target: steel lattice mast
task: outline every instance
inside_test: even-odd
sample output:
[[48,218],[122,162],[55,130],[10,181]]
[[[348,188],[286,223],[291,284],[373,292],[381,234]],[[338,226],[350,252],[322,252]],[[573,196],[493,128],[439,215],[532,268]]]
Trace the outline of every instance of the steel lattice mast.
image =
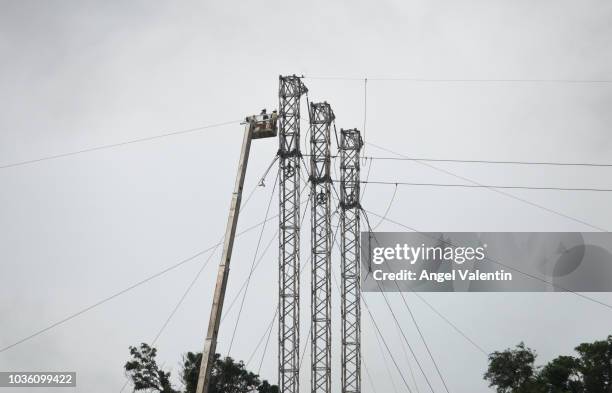
[[362,142],[359,130],[355,129],[348,130],[341,130],[340,151],[340,159],[341,181],[340,186],[341,228],[341,274],[342,280],[341,291],[342,357],[341,393],[361,393],[361,349],[360,342],[361,338],[360,279],[360,157]]
[[279,367],[279,389],[281,393],[298,393],[299,389],[299,271],[300,249],[300,102],[301,96],[306,93],[307,89],[298,76],[279,76],[279,233],[279,349],[278,353]]
[[331,181],[330,172],[330,127],[334,117],[331,107],[326,101],[322,103],[311,103],[309,110],[310,122],[310,145],[311,149],[310,166],[311,201],[311,333],[311,393],[330,393],[331,389],[331,239],[330,198]]

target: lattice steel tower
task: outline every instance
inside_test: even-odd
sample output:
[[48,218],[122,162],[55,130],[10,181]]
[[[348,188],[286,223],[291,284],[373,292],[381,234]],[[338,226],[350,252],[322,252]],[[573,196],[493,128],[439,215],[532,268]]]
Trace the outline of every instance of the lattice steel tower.
[[331,107],[326,101],[322,103],[311,103],[309,110],[310,124],[310,146],[311,150],[310,165],[311,205],[311,313],[311,393],[330,393],[331,388],[331,252],[330,191],[331,187],[330,166],[330,126],[335,117]]
[[341,181],[340,185],[341,229],[341,275],[342,279],[341,294],[342,354],[341,393],[361,393],[361,350],[360,341],[361,337],[360,280],[360,156],[362,144],[360,133],[357,129],[342,130],[340,144],[340,159]]
[[298,76],[279,76],[279,233],[279,350],[278,354],[279,366],[279,388],[281,393],[298,393],[299,389],[299,278],[300,240],[300,97],[308,91]]

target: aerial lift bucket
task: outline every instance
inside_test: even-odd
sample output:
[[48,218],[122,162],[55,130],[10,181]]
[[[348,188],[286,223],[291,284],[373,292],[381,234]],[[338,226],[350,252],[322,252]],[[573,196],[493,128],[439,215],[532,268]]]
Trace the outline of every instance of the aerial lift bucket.
[[277,118],[275,114],[271,115],[255,115],[251,116],[246,119],[247,123],[254,123],[252,138],[255,139],[274,137],[278,136],[277,135]]

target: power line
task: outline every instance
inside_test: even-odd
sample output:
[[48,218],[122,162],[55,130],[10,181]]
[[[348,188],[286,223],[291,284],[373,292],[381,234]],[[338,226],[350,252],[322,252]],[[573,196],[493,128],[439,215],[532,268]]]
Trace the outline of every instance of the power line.
[[[223,235],[218,243],[214,247],[214,248],[203,265],[199,270],[196,275],[188,286],[172,311],[169,315],[153,340],[152,345],[157,341],[171,320],[178,310],[188,294],[211,259],[215,252],[222,243],[224,239]],[[259,183],[251,191],[243,204],[242,210],[245,211],[253,196],[260,186],[263,185],[270,168],[274,163],[277,157],[275,157],[268,168],[263,174]],[[121,393],[126,388],[129,382],[127,378],[119,393]]]
[[[395,314],[388,301],[385,294],[381,291],[385,300],[386,304],[394,319],[404,339],[422,374],[427,384],[433,393],[433,388],[431,384],[412,347],[403,333],[395,315]],[[430,356],[447,391],[448,393],[448,389],[446,386],[446,382],[445,382],[431,353],[429,352]],[[370,229],[370,232],[372,232],[368,217],[365,216],[367,224]],[[421,338],[429,351],[428,347],[423,336],[421,334]],[[339,197],[336,192],[336,200],[339,204]],[[336,245],[334,237],[331,245]],[[418,325],[416,324],[416,320],[413,319],[413,323],[414,322],[418,330]],[[365,299],[361,296],[360,296],[363,301],[365,305]],[[405,381],[404,375],[401,375],[403,380]],[[364,211],[362,208],[361,210],[363,213]],[[409,391],[411,390],[407,385]],[[369,309],[367,313],[370,313]],[[407,357],[407,354],[404,355]],[[335,192],[335,188],[334,189]]]
[[[266,340],[266,344],[265,344],[260,362],[258,368],[258,372],[256,373],[260,374],[260,373],[265,356],[267,352],[267,350],[273,327],[273,324],[268,332],[268,336]],[[279,308],[278,309],[278,304],[276,310],[274,317],[273,318],[273,322],[276,322]]]
[[[278,156],[275,156],[258,183],[253,189],[247,198],[241,210],[244,211],[255,191],[260,187],[266,187],[264,182],[271,168],[276,161]],[[220,322],[222,323],[233,307],[242,292],[248,284],[250,277],[248,277],[243,283],[238,292],[234,297],[228,307],[224,309],[222,317]],[[277,238],[278,234],[277,232],[270,240],[264,249],[264,251],[255,265],[253,271],[257,269],[267,252],[273,242]],[[308,200],[299,203],[301,205],[308,202]]]
[[[476,159],[464,159],[442,158],[419,157],[405,156],[399,157],[363,155],[361,159],[375,161],[406,161],[443,162],[475,164],[511,165],[517,165],[552,166],[566,166],[589,167],[612,167],[612,164],[608,163],[567,162],[555,161],[532,161],[510,160],[498,160]],[[339,158],[338,154],[329,156],[334,159]],[[302,154],[305,156],[310,156],[310,154]],[[363,142],[367,145],[372,143]]]
[[[233,307],[247,285],[249,278],[245,279],[237,293],[232,300],[227,308],[224,307],[223,315],[221,319],[221,323],[223,322]],[[256,270],[266,255],[273,242],[279,237],[277,232],[270,240],[264,249],[256,264],[255,264],[253,272]],[[300,203],[300,205],[304,205],[308,206],[309,200],[308,198]],[[302,224],[305,217],[305,212],[302,218]],[[302,187],[302,193],[307,185],[307,184],[303,189]]]
[[[389,203],[382,217],[386,217],[390,210],[393,204],[394,203],[398,188],[396,184],[394,191]],[[384,221],[383,219],[380,219],[378,223],[372,228],[370,228],[370,232],[374,232]]]
[[238,314],[233,331],[230,342],[229,347],[227,352],[229,357],[231,351],[240,319],[243,309],[246,296],[248,292],[249,286],[255,267],[261,243],[265,229],[265,223],[267,219],[270,209],[276,188],[278,177],[278,172],[272,189],[269,200],[265,213],[264,220],[264,225],[262,225],[259,235],[255,252],[252,261],[245,288],[241,302]]
[[[264,347],[261,359],[259,365],[258,370],[258,374],[259,374],[265,357],[272,331],[272,327],[271,325],[268,332],[267,333],[268,337],[267,335],[266,343]],[[278,316],[279,307],[277,303],[276,311],[273,317],[273,323],[276,319],[277,314]],[[303,270],[310,260],[310,258],[309,258],[306,264],[302,265],[301,269],[301,273]],[[304,214],[303,214],[301,223],[304,223],[303,222],[305,218],[305,213],[307,209],[304,209]],[[308,203],[310,199],[310,197],[304,202]],[[256,348],[254,352],[258,349]],[[265,332],[264,335],[265,337]]]
[[[271,322],[261,338],[259,342],[245,364],[249,363],[264,339],[267,336],[266,342],[262,354],[259,364],[257,374],[259,374],[266,354],[273,326],[274,323],[278,314],[279,308],[278,303]],[[273,241],[278,237],[278,232],[270,241],[264,250],[259,260],[252,270],[253,273],[259,265]],[[228,311],[240,295],[242,291],[246,286],[251,277],[244,281],[243,285],[229,307]],[[300,225],[302,225],[306,214],[307,209],[304,209],[304,213],[302,216]],[[299,205],[306,204],[307,207],[310,200],[310,195],[306,200]],[[301,266],[301,272],[307,266],[308,262]],[[306,182],[302,189],[302,193],[308,185]],[[272,194],[275,193],[273,189]],[[278,175],[276,179],[278,180]]]
[[256,346],[251,354],[247,359],[245,363],[246,367],[249,364],[259,348],[268,334],[268,333],[273,327],[274,322],[275,322],[278,311],[278,306],[277,306],[270,322],[267,326],[263,334],[260,338]]
[[[174,316],[193,287],[203,271],[208,264],[220,244],[220,242],[211,252],[206,260],[202,265],[196,275],[192,280],[171,312],[168,316],[151,343],[153,347]],[[126,380],[119,393],[123,392],[129,383],[129,379]]]
[[210,261],[221,243],[219,243],[210,253],[207,259],[202,265],[188,286],[185,290],[181,297],[165,321],[152,341],[151,343],[152,347],[157,341],[162,334],[165,329],[180,307],[187,296]]
[[462,336],[469,342],[477,349],[486,356],[488,357],[488,353],[478,344],[468,336],[461,330],[451,321],[435,308],[427,301],[417,292],[413,290],[412,292],[424,303],[435,313],[454,329],[458,333]]
[[[382,357],[384,366],[385,366],[389,380],[393,389],[394,393],[398,393],[397,388],[395,383],[389,366],[387,360],[379,335],[379,331],[375,331],[375,334],[376,342]],[[374,326],[373,323],[372,326]]]
[[565,162],[551,161],[526,161],[508,160],[460,159],[429,158],[411,157],[397,157],[375,156],[363,156],[363,158],[373,160],[405,161],[443,162],[464,163],[502,164],[513,165],[529,165],[552,166],[574,166],[597,167],[612,167],[612,164],[602,163]]
[[401,337],[401,330],[396,324],[396,332],[398,333],[398,337],[401,344],[405,359],[408,366],[409,372],[416,391],[417,393],[421,393],[420,392],[416,379],[411,362],[407,354],[406,348],[404,343]]
[[[158,272],[153,274],[142,280],[135,283],[84,308],[74,313],[69,315],[62,319],[23,338],[11,344],[0,349],[0,353],[4,352],[16,346],[67,322],[87,312],[124,294],[144,284],[169,272],[193,260],[218,246],[223,243],[219,242],[206,249],[200,251],[185,259]],[[236,234],[236,237],[240,236],[264,224],[260,222]],[[277,218],[278,214],[267,219],[267,221]]]
[[[366,181],[369,180],[370,175],[372,167],[373,161],[371,160],[369,160],[368,171],[367,169],[366,176]],[[366,182],[360,194],[360,202],[363,201],[364,196],[367,189],[367,184]],[[364,165],[367,164],[367,159],[364,160]],[[334,158],[338,157],[339,156],[334,156]]]
[[304,348],[303,348],[301,356],[299,362],[298,367],[298,371],[300,371],[304,360],[309,341],[311,342],[312,340],[312,326],[310,326],[308,335],[304,344]]
[[131,140],[122,142],[104,145],[61,154],[47,156],[39,158],[17,162],[0,166],[0,170],[15,167],[36,163],[44,161],[58,159],[85,153],[133,144],[177,135],[190,133],[232,124],[240,123],[240,120],[231,121],[213,124],[177,131],[146,137]]
[[605,84],[612,83],[612,80],[606,79],[565,79],[513,78],[490,79],[450,78],[437,78],[393,77],[368,77],[330,76],[304,76],[305,79],[320,80],[358,81],[362,81],[366,79],[370,81],[394,81],[417,82],[450,83],[545,83],[556,84],[560,83],[575,84]]
[[[409,314],[426,349],[440,379],[447,393],[450,393],[445,379],[434,357],[415,317],[407,303],[400,289],[399,284],[395,282],[402,298],[404,304]],[[377,281],[377,285],[398,327],[406,343],[414,356],[414,353],[397,319],[395,314],[392,309],[385,292],[381,288],[379,283]],[[370,233],[373,233],[368,216],[365,210],[361,208],[361,211],[365,213],[364,216]],[[421,365],[417,362],[417,364]]]
[[[433,392],[433,388],[418,359],[412,347],[404,335],[403,337],[417,364],[431,391]],[[332,246],[337,246],[336,239],[337,230],[341,227],[338,225],[333,235],[332,240]],[[397,322],[394,312],[390,306],[386,297],[383,292],[383,296],[385,296],[385,301],[395,320]],[[387,367],[387,371],[389,372],[388,365],[386,365],[386,361],[384,356],[384,352],[382,352],[382,348],[380,346],[380,342],[378,342],[379,346],[383,355],[383,360],[385,360],[385,366]],[[336,284],[336,289],[339,290],[339,285],[336,277],[334,274],[334,284]],[[406,382],[404,377],[401,373],[398,367],[398,371],[401,377],[405,384]],[[336,192],[335,198],[334,198],[339,205],[339,197]],[[409,358],[405,350],[404,346],[402,346],[404,353],[404,357]],[[375,323],[368,308],[368,312],[370,315],[371,320],[374,325]],[[397,364],[393,358],[393,356],[389,350],[389,354],[392,358],[397,368]],[[402,335],[403,333],[399,324],[396,325]],[[371,233],[371,228],[368,220],[366,216],[366,220]],[[361,294],[360,297],[361,299],[367,307],[367,304],[365,304],[365,300]],[[412,374],[413,379],[417,390],[418,390],[418,386],[416,386],[416,380],[414,380],[414,374]],[[395,386],[393,380],[390,375],[390,378],[395,390]],[[437,365],[435,361],[432,356],[432,359],[437,369]],[[377,326],[375,325],[380,336],[381,333]],[[409,391],[411,391],[410,387],[406,384]],[[446,386],[444,379],[442,383]],[[413,320],[416,325],[416,320],[413,319]],[[385,340],[384,339],[381,335],[381,339]],[[424,340],[424,337],[420,337]],[[425,343],[426,347],[428,345]],[[441,373],[440,376],[442,378]],[[334,195],[331,196],[334,197]],[[417,327],[418,330],[418,324]],[[386,347],[386,342],[385,345]],[[388,346],[387,349],[388,351]],[[334,189],[335,192],[335,188]]]
[[[370,316],[371,320],[375,327],[380,337],[383,341],[387,350],[395,365],[405,385],[409,392],[413,392],[412,391],[407,383],[405,378],[393,356],[377,325],[372,316],[370,311],[367,306],[364,298],[361,293],[359,296],[362,302],[363,301]],[[383,352],[379,341],[379,348],[381,348],[381,352],[383,355],[383,359],[392,384],[394,389],[396,389],[388,366],[386,363],[386,359]],[[335,229],[335,230],[332,236],[332,242],[331,240],[332,247],[334,246],[339,247],[336,241],[337,239],[337,233],[340,226],[339,224]],[[332,265],[333,281],[336,287],[336,290],[340,291],[340,286],[336,275]],[[425,378],[429,384],[429,381],[422,368],[415,354],[408,343],[409,348],[410,348],[415,359]],[[338,196],[336,195],[337,208],[334,214],[338,211],[340,200]],[[433,392],[433,388],[429,385]],[[331,197],[334,197],[333,193]],[[334,190],[336,189],[332,187]]]
[[[394,382],[391,371],[388,364],[379,336],[380,332],[378,330],[375,334],[379,350],[383,359],[383,363],[387,372],[390,381],[392,386],[395,393],[397,393],[397,389]],[[340,292],[340,287],[336,273],[332,269],[334,281],[333,282],[335,285],[336,290]],[[338,225],[335,229],[333,236],[332,245],[337,245],[336,240],[337,232],[341,225]],[[366,366],[366,371],[370,379],[371,384],[372,382],[371,378]],[[398,367],[397,370],[401,377],[403,378],[401,371]],[[360,296],[362,301],[364,299]],[[337,208],[335,213],[337,212]],[[388,346],[387,349],[389,351]],[[365,368],[365,361],[364,366]]]
[[[439,311],[432,305],[428,302],[421,296],[416,291],[412,290],[412,292],[434,312],[470,343],[478,350],[486,356],[489,354],[479,345],[451,321],[447,318]],[[382,215],[367,211],[364,209],[362,209],[363,213],[368,212],[380,218],[379,224],[387,220],[388,210]],[[369,231],[372,232],[373,228]]]
[[[390,349],[382,333],[371,312],[365,299],[365,297],[361,296],[361,300],[362,300],[371,321],[379,335],[379,336],[387,350],[396,368],[402,379],[405,386],[409,392],[412,392],[406,380],[401,372],[401,370]],[[429,385],[433,393],[433,388]]]
[[474,184],[463,184],[441,183],[424,183],[412,182],[390,181],[376,181],[364,180],[359,182],[365,184],[389,185],[415,186],[438,187],[447,187],[470,188],[508,189],[540,190],[569,191],[601,192],[612,192],[612,189],[596,188],[571,188],[547,186],[516,186],[496,185]]
[[[256,264],[251,266],[251,270],[249,275],[242,285],[238,292],[233,299],[221,319],[221,324],[235,303],[242,293],[243,290],[248,287],[248,283],[251,281],[252,275],[260,264],[274,240],[279,236],[277,232],[270,240],[264,249],[264,250]],[[271,321],[255,348],[249,357],[246,363],[248,365],[259,348],[267,334],[266,341],[259,364],[257,374],[259,374],[266,354],[274,322],[278,314],[279,309],[277,305],[275,312]],[[306,204],[307,207],[310,200],[310,196],[303,201],[300,205]],[[304,221],[307,209],[304,209],[303,213],[300,226]],[[240,314],[239,314],[233,334],[235,334]],[[306,182],[302,189],[302,193],[308,185]],[[243,303],[246,296],[246,290],[243,297]],[[274,194],[274,186],[270,200]],[[306,264],[301,267],[302,272]],[[268,167],[267,174],[269,171],[270,167]],[[255,257],[258,255],[256,250]],[[261,232],[260,237],[258,244],[261,239]],[[278,180],[278,176],[277,174],[276,180]],[[268,209],[270,205],[269,201]],[[276,157],[273,162],[276,160]]]
[[[229,314],[235,304],[246,287],[249,279],[247,277],[243,282],[240,288],[232,300],[228,307],[224,307],[223,315],[221,319],[221,324]],[[257,262],[254,271],[255,271],[262,261],[267,254],[267,252],[271,246],[273,242],[277,239],[278,234],[275,234],[269,241]]]
[[368,378],[369,383],[373,393],[377,393],[373,380],[366,363],[365,360],[363,357],[362,362]]
[[[417,322],[415,317],[411,309],[406,301],[405,297],[403,292],[400,292],[400,296],[402,299],[403,303],[407,310],[427,351],[433,363],[445,389],[448,393],[449,391],[446,381],[430,349],[418,323]],[[397,326],[403,336],[403,331],[400,329],[399,324]]]
[[103,299],[68,316],[56,322],[21,339],[14,343],[0,349],[0,353],[12,348],[66,322],[111,300],[164,274],[188,262],[215,248],[211,247],[201,251],[181,261],[136,283]]
[[[570,220],[603,232],[607,232],[607,230],[598,226],[589,223],[583,220],[573,217],[569,215],[525,199],[495,188],[486,188],[489,190],[513,199],[556,215]],[[446,169],[440,168],[429,163],[420,161],[415,161],[419,164],[435,170],[471,183],[477,185],[482,185],[481,183],[464,176],[459,175]],[[406,157],[405,155],[396,152],[390,149],[368,142],[368,144],[386,152],[394,154],[401,157]]]

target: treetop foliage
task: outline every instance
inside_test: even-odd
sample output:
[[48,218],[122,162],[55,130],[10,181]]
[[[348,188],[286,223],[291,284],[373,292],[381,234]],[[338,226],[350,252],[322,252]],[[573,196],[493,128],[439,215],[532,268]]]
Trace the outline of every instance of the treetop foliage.
[[494,387],[498,393],[612,393],[612,334],[604,340],[581,344],[575,348],[577,356],[560,356],[540,367],[534,366],[537,355],[533,350],[520,343],[515,348],[502,351],[496,351],[489,355],[489,367],[483,378],[489,382],[489,387]]
[[[157,350],[143,342],[139,347],[130,347],[130,354],[131,358],[125,365],[125,370],[133,384],[135,392],[184,393],[195,393],[202,357],[201,353],[188,352],[183,357],[180,378],[184,390],[178,390],[173,387],[170,381],[170,372],[166,372],[159,367],[156,360]],[[278,393],[278,386],[269,384],[266,380],[261,381],[258,375],[248,371],[242,361],[237,362],[230,357],[221,358],[220,354],[215,354],[211,376],[210,393]]]

